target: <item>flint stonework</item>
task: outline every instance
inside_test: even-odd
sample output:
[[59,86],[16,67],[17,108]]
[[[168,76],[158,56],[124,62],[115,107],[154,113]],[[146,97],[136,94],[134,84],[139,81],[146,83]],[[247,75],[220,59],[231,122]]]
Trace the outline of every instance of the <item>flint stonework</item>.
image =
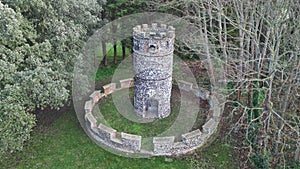
[[173,146],[175,138],[174,136],[171,136],[167,137],[154,137],[153,140],[154,149],[154,153],[158,155],[169,155],[171,154],[171,150]]
[[202,140],[200,139],[201,135],[201,131],[198,129],[191,132],[187,133],[186,133],[182,135],[183,141],[187,146],[188,144],[188,147],[193,147],[199,145],[200,142],[201,144]]
[[121,136],[123,144],[124,147],[130,150],[139,151],[141,148],[141,143],[142,137],[137,135],[130,134],[121,132]]
[[198,129],[187,133],[181,134],[181,138],[177,138],[175,143],[175,135],[167,136],[153,137],[152,141],[153,145],[149,147],[144,145],[145,138],[141,136],[122,132],[118,132],[114,129],[101,123],[101,119],[95,118],[93,114],[97,111],[92,109],[95,107],[101,98],[117,91],[134,87],[134,112],[139,116],[146,119],[159,119],[168,117],[171,111],[170,98],[171,100],[172,78],[173,56],[175,36],[175,28],[164,24],[158,24],[154,23],[151,25],[146,24],[138,25],[133,28],[133,52],[134,78],[123,79],[119,81],[118,88],[116,83],[111,83],[103,86],[103,91],[95,91],[90,95],[90,99],[85,102],[84,109],[85,109],[84,116],[87,125],[92,136],[98,141],[113,149],[130,154],[165,156],[184,154],[202,146],[208,141],[210,137],[216,130],[222,114],[222,110],[217,98],[207,90],[193,86],[193,83],[182,80],[177,81],[179,89],[192,94],[204,100],[207,100],[210,106],[209,114],[207,116],[207,121],[202,127],[202,132]]
[[[203,89],[199,89],[205,93],[209,96],[207,97],[211,107],[209,111],[208,120],[202,127],[202,132],[198,129],[181,135],[181,139],[177,142],[175,142],[175,136],[161,137],[153,137],[153,149],[143,149],[142,144],[142,136],[130,134],[122,132],[117,132],[116,130],[101,123],[100,122],[97,128],[97,121],[92,112],[93,107],[98,104],[94,104],[94,99],[98,100],[106,94],[96,91],[90,95],[90,100],[86,102],[85,107],[85,118],[87,126],[91,129],[91,133],[93,136],[97,136],[97,140],[112,148],[123,152],[130,153],[145,154],[159,156],[168,155],[178,155],[187,153],[192,151],[204,145],[208,140],[212,134],[216,131],[222,112],[217,98],[213,95],[209,95],[209,92],[208,92]],[[196,96],[201,97],[197,93],[197,89],[192,88],[192,83],[182,81],[186,86],[183,87],[187,89]],[[130,87],[133,83],[133,79],[126,79],[120,80],[120,84],[124,83],[122,88],[122,84],[120,89]],[[115,88],[115,84],[111,84],[105,85],[105,89],[110,93],[120,90]],[[163,73],[158,71],[151,73],[157,74],[161,74]],[[169,85],[161,85],[158,87],[164,87]]]
[[133,84],[133,78],[128,78],[130,79],[126,79],[120,80],[121,89],[122,88],[128,88],[133,87],[134,82]]
[[134,45],[133,49],[134,75],[134,110],[137,115],[143,118],[154,119],[160,119],[169,116],[171,110],[170,107],[170,102],[172,83],[172,77],[173,55],[175,35],[175,29],[171,26],[168,27],[164,24],[159,24],[153,23],[152,25],[142,24],[144,25],[139,25],[133,28],[133,41]]
[[115,138],[116,136],[117,131],[116,130],[102,124],[99,124],[98,128],[99,136],[103,139],[107,141],[111,141],[111,138]]

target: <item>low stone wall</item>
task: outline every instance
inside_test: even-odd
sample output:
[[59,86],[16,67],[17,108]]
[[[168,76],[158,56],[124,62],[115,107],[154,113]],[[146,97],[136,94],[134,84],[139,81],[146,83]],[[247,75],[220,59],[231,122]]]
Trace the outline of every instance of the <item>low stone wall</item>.
[[112,141],[112,139],[116,138],[117,131],[112,128],[111,128],[100,123],[98,127],[98,133],[101,138],[107,141]]
[[105,96],[106,95],[108,95],[112,93],[116,90],[116,83],[111,83],[103,86]]
[[89,96],[92,101],[93,104],[96,104],[101,98],[105,96],[105,94],[103,93],[100,92],[102,91],[95,91]]
[[183,90],[188,92],[192,90],[193,88],[193,84],[192,83],[181,80],[178,80],[177,83],[180,90]]
[[93,102],[94,101],[90,100],[86,102],[85,105],[84,110],[85,108],[85,112],[87,112],[91,113],[94,105],[93,106]]
[[182,134],[180,141],[174,142],[175,138],[174,136],[162,137],[154,137],[152,142],[153,144],[153,150],[144,150],[142,147],[142,136],[121,132],[119,133],[114,129],[101,123],[97,122],[96,118],[93,116],[92,111],[93,107],[98,103],[101,98],[110,94],[115,91],[127,88],[133,87],[133,78],[128,79],[120,80],[120,88],[116,88],[116,83],[111,83],[103,86],[103,94],[101,91],[97,91],[93,92],[90,96],[90,100],[86,101],[84,109],[85,109],[85,118],[88,128],[89,126],[94,135],[96,134],[101,140],[100,141],[110,147],[123,152],[130,153],[141,153],[158,156],[165,155],[172,155],[183,154],[196,149],[202,146],[216,130],[222,114],[221,108],[216,97],[204,89],[200,88],[193,88],[193,84],[182,80],[177,82],[180,89],[181,89],[187,92],[191,92],[200,98],[204,100],[208,100],[210,107],[210,115],[205,123],[202,127],[202,133],[199,129],[186,133]]
[[141,149],[141,145],[142,137],[137,135],[130,134],[122,132],[121,133],[121,137],[123,145],[123,148],[126,148],[127,150],[140,151]]
[[129,78],[129,79],[120,80],[120,84],[121,88],[128,88],[133,87],[134,82],[133,78]]
[[209,136],[208,134],[204,133],[203,133],[198,129],[188,133],[182,134],[182,141],[174,143],[174,145],[172,149],[172,154],[183,154],[196,149],[202,146],[207,140]]
[[171,150],[173,146],[175,138],[174,136],[169,136],[171,137],[154,137],[153,140],[154,150],[153,150],[155,155],[172,155]]
[[209,100],[210,99],[209,96],[210,98],[210,93],[204,89],[200,88],[196,88],[192,90],[195,96],[196,96],[202,99],[203,100]]
[[92,128],[98,127],[97,126],[97,121],[92,114],[93,113],[86,113],[85,118],[86,121],[89,122],[90,125],[88,125]]
[[119,139],[117,136],[117,131],[114,129],[105,125],[100,123],[98,127],[98,129],[97,133],[100,138],[104,140],[104,142],[108,144],[112,147],[117,147],[118,149],[122,149],[127,152],[132,152],[140,151],[141,149],[141,145],[142,137],[137,135],[130,134],[122,132],[121,131],[121,136]]

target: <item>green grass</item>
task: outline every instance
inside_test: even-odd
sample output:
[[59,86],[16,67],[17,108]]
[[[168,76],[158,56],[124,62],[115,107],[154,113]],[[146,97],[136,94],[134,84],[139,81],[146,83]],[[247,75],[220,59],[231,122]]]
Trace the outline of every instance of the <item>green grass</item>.
[[115,70],[117,67],[117,65],[111,65],[107,66],[108,67],[98,69],[96,73],[96,77],[95,80],[97,80],[95,81],[100,80],[109,76],[112,76],[113,75]]
[[[112,43],[106,43],[107,57],[108,64],[113,64],[113,58],[114,54],[113,45]],[[117,61],[118,63],[123,60],[122,55],[122,47],[120,42],[117,42]],[[131,49],[127,48],[126,47],[125,52],[126,57],[128,57],[131,53]],[[102,49],[103,48],[99,47],[99,50],[97,54],[101,59],[103,55],[102,53]]]
[[[175,92],[172,92],[173,97],[171,99],[171,112],[169,116],[163,119],[158,120],[148,123],[136,123],[126,118],[121,114],[120,114],[115,106],[111,95],[102,100],[99,105],[100,111],[103,116],[108,124],[109,125],[118,131],[122,131],[128,133],[140,135],[143,137],[152,137],[157,135],[161,133],[170,127],[174,122],[179,112],[180,106],[180,95],[179,91]],[[121,99],[125,97],[127,93],[121,90],[114,93],[116,103],[123,100]],[[132,102],[133,98],[133,87],[129,91],[129,96]],[[98,112],[94,113],[96,118],[100,121],[102,116]],[[134,114],[133,110],[132,109],[130,113]]]
[[[118,65],[113,63],[113,54],[114,56],[113,49],[113,44],[109,43],[107,43],[107,55],[108,65],[106,66],[101,65],[101,68],[97,70],[95,80],[100,80],[106,77],[111,76],[115,73],[114,72]],[[117,42],[117,62],[119,63],[123,60],[122,55],[122,47],[120,42]],[[126,48],[126,53],[125,51],[126,57],[129,57],[130,53],[130,49],[128,48]],[[102,57],[102,51],[100,48],[99,51],[97,55],[100,57]]]
[[51,168],[55,169],[60,168],[76,168],[119,169],[135,169],[168,168],[172,169],[197,168],[235,168],[232,162],[232,148],[220,141],[219,140],[203,150],[197,152],[200,156],[199,160],[193,157],[195,156],[186,155],[179,158],[172,158],[171,162],[166,162],[164,157],[154,157],[146,159],[135,159],[118,156],[106,151],[97,145],[85,134],[78,121],[75,112],[72,111],[63,113],[51,126],[44,127],[33,132],[31,140],[22,152],[7,154],[4,158],[0,159],[0,168],[31,168]]
[[[32,134],[32,138],[27,144],[22,152],[7,154],[0,159],[0,169],[15,168],[55,168],[53,169],[62,168],[78,168],[117,169],[121,168],[124,169],[131,168],[129,169],[167,168],[173,169],[196,168],[234,168],[234,161],[232,155],[232,148],[221,141],[217,141],[205,148],[197,150],[196,154],[177,157],[171,157],[171,162],[166,162],[164,157],[154,157],[147,159],[136,159],[121,157],[106,151],[100,147],[89,138],[80,126],[74,111],[69,111],[64,113],[49,126],[43,126],[36,128]],[[124,129],[126,132],[136,134],[149,132],[148,135],[152,135],[160,132],[172,123],[176,115],[176,111],[159,124],[157,120],[149,125],[149,123],[144,126],[140,124],[136,124],[126,119],[115,110],[112,100],[108,96],[103,102],[100,108],[112,113],[103,113],[107,121],[116,129]],[[98,70],[99,83],[107,83],[102,80],[110,80],[116,66],[112,66]],[[176,103],[176,99],[171,102]],[[195,156],[200,156],[200,158],[195,158]],[[173,111],[176,109],[176,104],[175,107]]]
[[55,168],[91,168],[108,169],[131,168],[141,169],[156,168],[177,168],[179,169],[188,167],[188,161],[175,160],[172,162],[165,162],[164,157],[155,157],[148,159],[132,159],[118,156],[104,150],[93,142],[84,132],[79,123],[76,117],[75,112],[71,111],[65,113],[61,116],[50,126],[41,130],[37,130],[33,133],[32,138],[28,146],[24,148],[23,152],[20,152],[12,154],[7,154],[4,158],[0,160],[0,168]]
[[217,168],[235,168],[233,158],[232,156],[233,152],[232,148],[227,144],[224,144],[222,141],[218,140],[212,144],[207,148],[203,150],[201,151],[203,152],[198,152],[203,156],[206,161],[205,162],[212,165],[212,167]]

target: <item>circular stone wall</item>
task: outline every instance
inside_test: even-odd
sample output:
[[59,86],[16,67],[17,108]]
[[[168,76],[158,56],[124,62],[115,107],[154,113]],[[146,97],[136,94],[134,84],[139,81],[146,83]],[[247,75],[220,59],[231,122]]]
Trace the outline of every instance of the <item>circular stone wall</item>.
[[133,87],[133,79],[125,79],[120,81],[120,88],[116,88],[117,84],[115,83],[111,83],[103,86],[103,91],[97,91],[93,92],[90,96],[90,100],[85,102],[85,119],[88,130],[93,137],[98,141],[107,146],[113,149],[124,153],[150,155],[158,156],[165,155],[173,155],[184,154],[188,152],[196,149],[204,145],[209,139],[212,134],[216,131],[221,115],[223,108],[219,106],[219,103],[216,96],[203,89],[197,88],[193,88],[193,85],[191,83],[183,81],[178,81],[178,85],[179,89],[186,92],[190,92],[200,98],[204,100],[208,100],[210,107],[210,115],[205,123],[202,127],[202,130],[198,129],[191,131],[187,133],[180,133],[181,137],[180,141],[175,141],[175,136],[153,137],[152,142],[152,148],[150,151],[142,148],[142,136],[131,134],[116,130],[97,121],[92,112],[94,107],[99,101],[102,98],[116,91],[128,88]]

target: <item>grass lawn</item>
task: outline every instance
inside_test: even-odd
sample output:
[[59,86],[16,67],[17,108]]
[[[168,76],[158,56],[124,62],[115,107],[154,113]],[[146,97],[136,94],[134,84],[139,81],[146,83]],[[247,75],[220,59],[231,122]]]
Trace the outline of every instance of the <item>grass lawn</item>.
[[218,168],[233,168],[230,163],[231,159],[231,148],[220,143],[219,141],[213,144],[211,148],[209,147],[200,152],[202,158],[199,162],[194,156],[188,155],[178,158],[173,158],[171,162],[166,162],[164,157],[154,157],[147,159],[136,159],[121,157],[110,153],[104,150],[93,142],[84,132],[77,119],[75,112],[69,111],[64,113],[53,123],[49,126],[47,126],[37,129],[33,132],[31,140],[22,152],[8,154],[0,160],[0,168],[56,168],[94,168],[105,169],[134,168],[138,169],[159,168],[172,168],[176,169],[193,168],[198,168],[201,166],[214,166]]
[[[105,67],[104,68],[102,64],[100,69],[97,70],[95,80],[100,80],[109,76],[113,75],[114,72],[118,65],[114,64],[113,63],[113,59],[114,53],[113,48],[113,44],[109,43],[107,43],[107,57],[108,65]],[[119,63],[123,60],[122,55],[122,47],[120,42],[117,42],[117,56],[116,58],[118,63]],[[131,53],[131,49],[127,48],[125,50],[126,57],[129,57]],[[98,54],[99,57],[102,57],[102,51],[100,47]]]
[[[163,119],[152,121],[154,122],[146,123],[136,123],[126,118],[121,114],[120,114],[114,104],[114,102],[111,95],[109,95],[109,96],[105,98],[100,102],[99,106],[101,114],[103,115],[107,123],[112,127],[118,131],[122,131],[128,133],[139,135],[143,137],[151,137],[155,136],[164,131],[171,126],[174,122],[179,112],[180,106],[180,96],[174,97],[172,97],[171,101],[172,105],[172,111],[168,117]],[[127,93],[121,90],[114,93],[115,95],[115,101],[117,102],[123,98],[125,98]],[[129,92],[129,96],[132,103],[133,97],[133,88],[130,88]],[[173,96],[175,95],[180,95],[178,90],[176,91],[173,90]],[[97,116],[99,112],[93,115],[97,118],[99,122],[99,119]],[[131,108],[129,113],[134,114],[133,108],[132,110]],[[120,101],[121,105],[123,103]]]
[[[54,122],[49,125],[43,126],[39,126],[32,132],[32,136],[22,152],[7,154],[0,159],[0,169],[15,168],[53,168],[57,169],[76,168],[123,169],[131,168],[129,169],[159,169],[163,168],[166,169],[170,168],[174,169],[197,168],[235,168],[233,164],[232,148],[224,144],[222,140],[216,140],[209,146],[203,149],[198,150],[192,154],[176,157],[169,157],[167,161],[165,157],[154,157],[147,159],[136,159],[121,157],[106,151],[93,142],[85,133],[81,127],[77,119],[76,114],[72,109],[61,114]],[[97,78],[103,80],[99,83],[107,83],[103,81],[110,80],[116,66],[110,66],[106,68],[99,69]],[[121,128],[133,133],[145,133],[147,126],[140,126],[128,121],[125,126],[113,126],[117,128]],[[119,113],[115,112],[112,115],[106,114],[104,117],[114,125],[117,124],[112,121],[123,117]],[[103,105],[105,109],[109,109],[115,111],[112,105],[111,99],[106,99]],[[176,114],[175,112],[174,116],[166,120],[162,125],[169,126]],[[155,128],[155,122],[152,122],[151,126]],[[159,127],[155,132],[160,132]],[[149,133],[149,135],[154,134],[154,133]],[[222,138],[220,135],[218,138]]]
[[[134,117],[139,118],[135,114],[132,106],[119,107],[119,111],[115,104],[119,105],[129,103],[127,102],[123,102],[127,99],[130,99],[130,103],[133,105],[133,100],[134,94],[133,88],[130,88],[129,91],[124,90],[120,90],[113,93],[113,94],[106,97],[102,98],[98,105],[101,112],[94,111],[93,113],[97,120],[101,123],[103,117],[104,117],[106,124],[110,126],[118,131],[120,131],[132,134],[140,135],[144,138],[145,137],[150,137],[157,136],[172,126],[175,121],[178,117],[180,111],[181,97],[180,91],[177,85],[173,85],[172,89],[171,104],[171,111],[169,116],[165,118],[145,123],[137,123],[128,119],[122,114],[120,112],[127,113],[129,117],[134,118]],[[201,100],[200,105],[200,109],[194,125],[191,130],[201,129],[201,127],[205,122],[208,113],[209,107],[208,102]],[[192,94],[189,101],[193,103]],[[125,111],[125,107],[127,108]]]
[[23,152],[9,154],[3,158],[0,162],[1,163],[0,168],[78,168],[98,168],[102,169],[137,168],[185,168],[189,165],[187,161],[181,161],[177,160],[170,163],[166,162],[163,157],[157,157],[149,159],[134,159],[122,157],[107,152],[97,145],[85,134],[78,121],[75,112],[71,111],[62,114],[52,125],[39,130],[35,130],[29,144],[25,147]]

